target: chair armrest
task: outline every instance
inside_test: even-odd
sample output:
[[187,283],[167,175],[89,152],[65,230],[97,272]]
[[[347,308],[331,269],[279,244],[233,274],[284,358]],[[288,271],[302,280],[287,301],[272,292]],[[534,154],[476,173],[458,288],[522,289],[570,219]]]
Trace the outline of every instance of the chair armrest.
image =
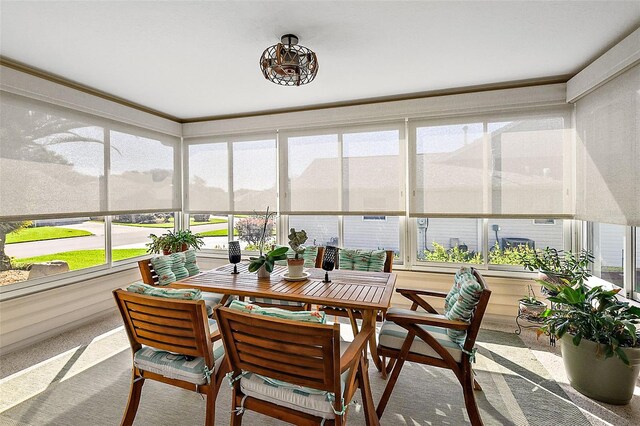
[[420,315],[409,314],[405,313],[401,314],[397,313],[387,314],[386,320],[394,322],[399,325],[406,324],[428,325],[457,330],[466,330],[471,325],[463,321],[455,320],[449,320],[445,318],[433,317],[427,317]]
[[403,295],[407,295],[411,294],[445,298],[448,293],[438,291],[428,290],[415,289],[403,288],[397,288],[396,291]]
[[367,326],[362,329],[355,337],[346,350],[340,357],[340,372],[342,373],[357,363],[373,333],[373,327]]

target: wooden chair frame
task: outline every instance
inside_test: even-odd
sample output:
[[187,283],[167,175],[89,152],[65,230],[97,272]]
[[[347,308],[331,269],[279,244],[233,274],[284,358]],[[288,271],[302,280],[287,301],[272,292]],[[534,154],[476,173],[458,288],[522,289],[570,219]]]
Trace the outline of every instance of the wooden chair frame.
[[141,275],[143,283],[150,285],[158,286],[158,276],[154,269],[152,264],[150,258],[149,259],[145,259],[137,261]]
[[195,357],[203,357],[206,365],[212,373],[210,383],[198,385],[183,380],[167,378],[161,375],[133,367],[129,397],[126,409],[121,422],[122,426],[132,425],[139,405],[143,383],[148,379],[161,382],[206,395],[206,411],[205,426],[213,426],[215,421],[215,401],[227,365],[223,359],[219,371],[214,374],[215,362],[213,355],[213,342],[220,339],[220,332],[210,333],[204,301],[178,300],[148,296],[117,289],[112,292],[124,322],[125,328],[131,347],[133,355],[145,345],[159,349]]
[[[483,425],[477,405],[474,390],[483,390],[474,378],[471,363],[471,357],[479,329],[490,298],[491,292],[488,288],[484,279],[477,270],[473,269],[474,275],[483,288],[479,301],[474,312],[470,323],[436,317],[427,317],[409,314],[388,314],[387,319],[406,329],[408,334],[400,350],[393,349],[378,345],[378,352],[381,356],[391,358],[389,365],[384,367],[387,373],[393,368],[386,387],[376,410],[379,419],[382,416],[405,361],[414,362],[452,370],[462,386],[466,409],[472,425]],[[463,346],[461,361],[457,362],[447,350],[428,332],[419,326],[426,325],[435,326],[457,330],[467,330],[467,335]],[[419,306],[430,314],[440,314],[422,296],[445,298],[447,293],[435,291],[399,288],[395,290],[412,302],[411,310],[415,312]],[[441,357],[439,358],[409,352],[412,344],[416,336],[427,344]]]
[[[341,400],[350,401],[360,386],[368,424],[377,424],[363,352],[373,331],[371,327],[362,330],[341,357],[340,352],[340,329],[338,324],[328,325],[278,319],[244,313],[227,308],[220,308],[215,311],[227,355],[228,370],[233,372],[233,377],[238,378],[244,370],[293,384],[335,393],[334,410],[342,411]],[[231,425],[239,426],[242,422],[242,411],[238,411],[238,406],[297,425],[320,425],[323,419],[304,412],[244,395],[240,387],[240,380],[234,380],[233,388]],[[346,411],[343,416],[337,415],[334,420],[325,420],[324,425],[346,425]],[[350,370],[343,393],[341,386],[341,374]]]

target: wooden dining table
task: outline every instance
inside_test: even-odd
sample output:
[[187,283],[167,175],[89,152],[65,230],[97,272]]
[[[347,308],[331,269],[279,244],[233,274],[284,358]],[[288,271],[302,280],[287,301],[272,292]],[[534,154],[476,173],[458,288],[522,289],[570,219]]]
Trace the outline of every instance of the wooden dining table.
[[[230,264],[172,283],[170,287],[181,288],[197,288],[203,291],[252,298],[261,298],[285,300],[317,305],[338,307],[346,310],[349,314],[354,335],[359,331],[355,317],[361,315],[364,328],[368,323],[375,331],[377,312],[385,312],[389,308],[396,281],[396,273],[370,272],[347,270],[335,270],[329,272],[330,283],[323,282],[325,271],[317,268],[304,269],[310,274],[307,279],[299,281],[288,281],[283,275],[288,270],[286,266],[276,265],[269,278],[258,278],[257,274],[248,272],[248,263],[239,263],[237,267],[239,274],[231,274],[235,266]],[[379,371],[383,371],[383,363],[377,352],[376,336],[374,332],[369,342],[369,347],[373,361]]]

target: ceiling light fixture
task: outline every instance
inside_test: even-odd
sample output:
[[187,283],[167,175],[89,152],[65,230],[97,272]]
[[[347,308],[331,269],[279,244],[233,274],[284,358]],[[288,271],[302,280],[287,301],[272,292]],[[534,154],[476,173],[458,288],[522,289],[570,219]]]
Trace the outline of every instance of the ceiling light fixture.
[[281,43],[268,47],[263,53],[260,59],[260,65],[262,73],[266,79],[276,84],[286,86],[299,86],[312,82],[316,76],[318,69],[318,61],[315,53],[309,49],[298,44],[298,37],[292,34],[286,34],[281,37]]

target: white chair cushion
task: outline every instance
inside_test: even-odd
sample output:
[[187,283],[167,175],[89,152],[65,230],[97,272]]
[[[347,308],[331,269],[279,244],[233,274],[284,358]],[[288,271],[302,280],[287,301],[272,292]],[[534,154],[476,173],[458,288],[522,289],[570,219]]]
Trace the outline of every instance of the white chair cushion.
[[[278,405],[287,407],[313,415],[327,419],[335,419],[335,414],[333,408],[333,394],[328,392],[318,390],[271,379],[253,373],[245,372],[240,381],[240,386],[243,393],[248,396]],[[342,389],[344,390],[349,373],[349,369],[341,375],[342,385]],[[348,347],[351,342],[340,342],[341,355]]]
[[280,300],[276,299],[264,298],[250,298],[251,303],[265,304],[279,306],[301,307],[304,306],[304,303],[295,301]]
[[[188,361],[184,355],[177,354],[147,346],[142,346],[144,347],[135,353],[133,362],[135,366],[141,370],[158,374],[170,379],[176,379],[185,381],[199,385],[205,384],[207,381],[204,368],[205,364],[203,357],[196,357]],[[214,371],[217,371],[222,363],[224,352],[222,341],[219,340],[213,343]],[[217,324],[215,327],[217,331]]]
[[201,295],[202,298],[205,302],[206,307],[208,316],[211,316],[213,312],[213,308],[219,304],[222,299],[224,295],[216,293],[208,292],[202,292]]
[[[387,348],[400,350],[408,334],[407,330],[391,321],[387,320],[383,324],[379,334],[379,345]],[[462,352],[461,347],[456,343],[452,342],[447,333],[446,328],[434,326],[421,325],[420,327],[432,335],[452,356],[457,362],[461,362]],[[439,354],[429,345],[416,335],[409,352],[436,358],[441,358]],[[407,309],[395,308],[390,308],[386,314],[407,314],[438,318],[446,318],[442,315],[432,314]]]

